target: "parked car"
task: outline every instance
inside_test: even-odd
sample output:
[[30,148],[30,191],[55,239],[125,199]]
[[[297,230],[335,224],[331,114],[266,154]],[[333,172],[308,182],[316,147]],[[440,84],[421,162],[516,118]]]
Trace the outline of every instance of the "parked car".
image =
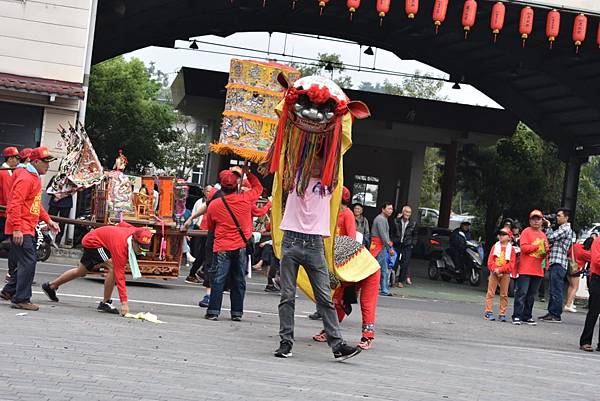
[[591,227],[580,230],[577,242],[582,243],[588,238],[589,238],[592,233],[600,234],[600,223],[594,223]]
[[[421,207],[420,206],[418,218],[419,216],[418,224],[421,226],[428,226],[437,227],[439,222],[439,211],[436,209]],[[449,224],[449,228],[452,230],[460,226],[461,223],[465,221],[472,223],[474,222],[475,216],[469,215],[467,214],[463,215],[452,213],[451,212]]]

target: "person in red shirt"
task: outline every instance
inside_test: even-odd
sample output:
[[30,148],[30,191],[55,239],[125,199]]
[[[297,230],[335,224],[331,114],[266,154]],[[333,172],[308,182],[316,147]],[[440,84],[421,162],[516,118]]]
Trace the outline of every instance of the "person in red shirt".
[[[8,198],[9,200],[12,181],[13,170],[19,163],[19,153],[16,147],[6,147],[3,151],[4,162],[1,167],[5,170],[0,170],[0,205],[7,206]],[[0,241],[4,240],[6,237],[4,233],[4,229],[6,221],[6,211],[0,211]]]
[[0,297],[6,300],[12,300],[11,308],[37,311],[40,307],[30,302],[32,293],[31,286],[35,275],[36,263],[35,228],[40,219],[46,222],[52,232],[59,233],[59,226],[51,220],[41,203],[42,193],[40,175],[46,174],[50,162],[57,159],[48,153],[48,149],[44,147],[34,148],[30,158],[31,162],[24,169],[20,169],[19,173],[15,175],[11,188],[11,193],[7,208],[7,218],[4,232],[12,238],[12,250],[17,266],[16,270],[0,293]]
[[532,312],[535,300],[535,295],[544,276],[544,272],[547,262],[547,255],[549,248],[549,244],[546,235],[542,230],[543,214],[540,210],[533,210],[529,216],[529,224],[531,225],[522,231],[520,239],[520,258],[517,271],[518,275],[516,282],[516,291],[514,300],[513,317],[513,324],[518,325],[525,323],[531,325],[537,324],[532,317]]
[[577,266],[577,271],[568,273],[569,286],[567,292],[566,302],[564,306],[564,311],[575,313],[577,312],[576,307],[574,304],[574,300],[578,289],[579,288],[580,278],[585,268],[585,265],[591,261],[591,248],[594,238],[592,237],[587,238],[583,244],[579,243],[573,243],[572,247],[568,250],[568,256],[576,262]]
[[[580,339],[580,349],[590,352],[593,352],[592,342],[594,329],[600,315],[600,237],[596,237],[593,241],[591,249],[590,274],[590,278],[588,288],[589,292],[588,305],[588,311],[586,317],[585,324]],[[600,333],[599,335],[598,344],[596,351],[600,351]]]
[[120,223],[116,226],[103,226],[88,233],[82,238],[83,253],[78,267],[68,270],[52,281],[42,284],[42,288],[51,301],[59,302],[56,291],[60,286],[77,278],[85,276],[96,267],[103,264],[108,270],[105,278],[104,289],[104,297],[97,307],[98,311],[116,314],[120,312],[112,304],[112,293],[116,282],[118,292],[121,304],[121,314],[125,316],[129,311],[126,287],[125,270],[126,266],[129,262],[129,254],[139,255],[149,251],[153,233],[147,228],[137,228],[127,223]]
[[493,302],[497,287],[500,286],[500,296],[499,319],[502,323],[507,321],[506,312],[508,304],[508,290],[510,282],[510,275],[515,272],[516,258],[516,254],[514,248],[511,244],[511,232],[509,228],[502,228],[498,233],[499,241],[493,246],[489,255],[487,265],[490,272],[486,297],[484,319],[492,321],[496,320],[493,311]]
[[[375,321],[381,271],[379,268],[376,272],[357,282],[346,282],[340,281],[341,285],[335,290],[332,298],[340,324],[348,314],[352,311],[351,304],[358,298],[360,303],[362,318],[362,334],[358,347],[365,350],[370,349],[375,336]],[[355,240],[357,236],[356,220],[353,212],[348,206],[351,200],[351,192],[345,187],[343,187],[342,196],[342,204],[338,216],[336,232],[336,236],[348,236]],[[324,329],[312,338],[318,342],[327,342],[327,336]]]
[[248,171],[245,172],[251,187],[250,191],[238,192],[241,177],[232,170],[224,170],[219,173],[219,178],[223,195],[215,199],[209,204],[205,217],[209,231],[214,231],[215,235],[213,250],[215,254],[215,260],[210,270],[211,276],[211,295],[205,319],[217,320],[221,310],[222,298],[225,284],[230,280],[231,316],[232,321],[240,321],[242,317],[246,285],[245,278],[248,261],[246,253],[246,245],[252,234],[252,211],[263,189],[262,185],[257,177]]

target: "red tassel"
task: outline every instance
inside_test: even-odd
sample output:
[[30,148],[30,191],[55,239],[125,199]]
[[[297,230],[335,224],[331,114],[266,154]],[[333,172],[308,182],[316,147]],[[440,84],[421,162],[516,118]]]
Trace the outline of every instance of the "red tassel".
[[273,147],[273,156],[269,168],[269,173],[274,173],[279,167],[284,135],[284,129],[286,125],[289,110],[289,106],[287,102],[284,102],[282,112],[276,134],[275,141]]
[[324,186],[331,187],[333,180],[334,169],[335,165],[338,161],[336,157],[337,153],[337,145],[340,140],[341,131],[343,115],[338,115],[332,138],[331,139],[326,162],[322,176],[322,183]]

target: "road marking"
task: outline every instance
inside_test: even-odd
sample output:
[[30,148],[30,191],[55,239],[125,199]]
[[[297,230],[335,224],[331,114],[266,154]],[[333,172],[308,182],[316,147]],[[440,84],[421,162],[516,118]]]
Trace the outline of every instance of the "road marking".
[[[154,305],[174,307],[189,308],[194,308],[196,309],[200,307],[196,305],[174,303],[161,302],[153,301],[137,300],[129,299],[127,303],[133,303]],[[58,296],[67,297],[86,299],[99,300],[103,300],[103,297],[94,296],[88,295],[77,294],[57,293]],[[249,310],[245,309],[243,313],[248,313],[260,315],[278,316],[278,313]],[[32,291],[33,294],[41,294],[45,295],[45,293],[41,291]],[[295,317],[302,318],[309,318],[305,315],[295,315]],[[231,309],[227,308],[220,308],[224,311],[231,311]],[[110,298],[114,301],[118,301],[118,298]]]

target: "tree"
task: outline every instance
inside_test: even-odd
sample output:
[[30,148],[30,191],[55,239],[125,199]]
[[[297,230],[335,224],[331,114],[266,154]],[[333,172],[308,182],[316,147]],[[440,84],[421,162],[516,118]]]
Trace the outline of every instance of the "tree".
[[158,100],[164,83],[154,79],[141,60],[133,58],[128,62],[121,56],[93,66],[91,71],[86,128],[103,166],[111,168],[118,149],[122,149],[129,161],[128,170],[138,173],[143,172],[145,167],[152,164],[158,167],[163,167],[164,163],[158,144],[172,141],[174,137],[172,126],[176,119],[172,104]]
[[345,71],[345,67],[340,55],[333,53],[319,53],[318,55],[319,61],[311,64],[306,64],[292,63],[292,66],[299,70],[302,76],[320,75],[328,77],[338,84],[341,88],[345,88],[349,89],[352,88],[352,80],[350,76],[341,74]]
[[440,180],[442,175],[443,159],[440,154],[439,149],[435,148],[427,147],[425,152],[423,176],[421,186],[420,207],[436,208],[435,209],[439,208],[441,196],[440,187]]
[[599,187],[600,176],[597,174],[600,169],[600,158],[597,156],[591,158],[590,162],[584,165],[581,171],[578,192],[578,196],[576,212],[576,225],[579,227],[589,227],[598,221],[600,217],[600,191]]
[[[441,96],[440,92],[443,87],[443,81],[431,79],[426,79],[434,77],[430,74],[422,74],[417,69],[414,76],[405,78],[399,83],[394,83],[386,79],[382,82],[378,82],[374,84],[369,82],[362,82],[358,88],[362,90],[399,96],[403,96],[442,101],[447,100],[447,96]],[[422,78],[416,76],[422,76]]]
[[206,135],[202,126],[195,123],[191,117],[178,114],[175,129],[175,140],[167,144],[159,146],[163,153],[165,164],[165,174],[174,175],[180,178],[187,179],[191,174],[194,168],[201,164],[205,157],[206,151]]
[[492,146],[486,147],[468,146],[463,149],[459,158],[458,175],[458,187],[471,197],[477,207],[475,214],[481,218],[485,225],[485,237],[491,240],[502,216],[516,218],[525,223],[528,219],[528,213],[535,208],[545,211],[555,210],[560,202],[562,178],[564,174],[564,165],[558,158],[558,149],[554,144],[544,141],[524,124],[519,124],[514,135],[510,138],[502,139]]

